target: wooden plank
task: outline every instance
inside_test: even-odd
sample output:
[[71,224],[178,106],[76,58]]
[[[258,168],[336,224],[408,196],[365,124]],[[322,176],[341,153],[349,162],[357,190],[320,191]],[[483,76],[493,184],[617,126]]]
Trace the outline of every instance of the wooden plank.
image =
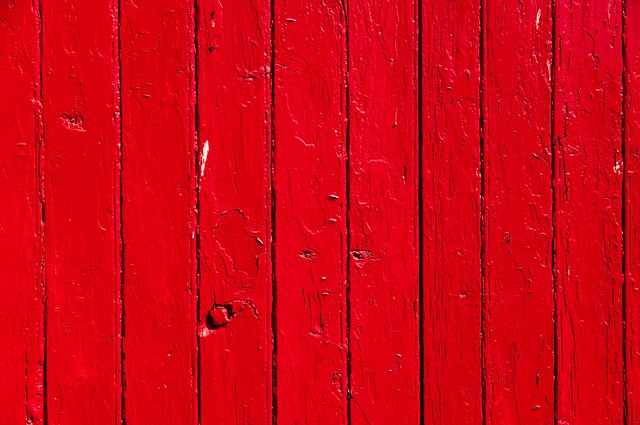
[[[551,115],[552,13],[550,2],[543,0],[525,0],[515,4],[489,0],[484,8],[483,139],[484,230],[485,358],[486,424],[514,423],[523,424],[553,423],[554,418],[554,291],[553,266]],[[505,40],[518,40],[507,44]]]
[[423,134],[422,162],[423,252],[423,329],[424,417],[427,424],[482,424],[481,315],[481,272],[480,135],[480,0],[466,0],[454,3],[442,0],[422,6],[422,29],[423,63],[422,81],[423,99],[422,112]]
[[621,424],[623,419],[622,274],[622,231],[621,227],[623,159],[621,149],[622,82],[621,1],[597,2],[577,2],[569,0],[558,0],[556,6],[554,137],[556,226],[555,241],[557,276],[557,350],[558,423],[587,423],[595,420],[603,424]]
[[274,84],[275,154],[274,187],[276,199],[275,221],[276,337],[276,415],[278,423],[345,424],[347,420],[346,272],[346,51],[346,16],[341,2],[307,1],[276,1],[274,5],[274,49],[275,65]]
[[349,177],[349,203],[350,351],[351,355],[350,400],[351,423],[356,425],[370,422],[416,424],[420,421],[419,272],[418,178],[418,34],[416,1],[390,2],[379,0],[356,0],[349,3],[349,120],[350,124]]
[[640,303],[639,281],[640,273],[640,217],[638,213],[640,205],[640,187],[637,180],[640,175],[640,28],[637,24],[640,20],[640,3],[625,1],[623,32],[624,42],[624,117],[624,149],[623,153],[625,164],[624,174],[625,192],[624,204],[625,210],[624,230],[625,244],[625,309],[626,328],[624,336],[625,340],[626,372],[626,424],[634,424],[640,422]]
[[153,423],[172,424],[195,424],[197,420],[197,357],[195,237],[196,223],[195,200],[196,179],[194,42],[195,22],[193,2],[137,0],[126,0],[121,3],[123,126],[123,171],[124,305],[124,346],[125,398],[124,415],[128,425]]
[[119,117],[116,2],[111,0],[81,1],[63,1],[43,0],[41,4],[43,25],[43,53],[44,163],[46,282],[47,326],[46,371],[47,394],[46,405],[48,422],[58,424],[112,424],[120,420],[120,279],[119,228]]
[[5,423],[43,423],[43,365],[44,347],[41,263],[42,259],[42,242],[41,209],[39,189],[39,157],[41,140],[39,24],[38,5],[34,2],[5,2],[0,5],[0,92],[4,94],[0,106],[0,156],[1,160],[0,187],[0,265],[3,283],[0,287],[0,374],[0,416]]
[[199,196],[200,332],[200,388],[201,424],[236,423],[271,424],[272,362],[271,307],[271,163],[270,111],[271,107],[271,46],[270,3],[265,0],[198,0],[197,5],[199,151]]

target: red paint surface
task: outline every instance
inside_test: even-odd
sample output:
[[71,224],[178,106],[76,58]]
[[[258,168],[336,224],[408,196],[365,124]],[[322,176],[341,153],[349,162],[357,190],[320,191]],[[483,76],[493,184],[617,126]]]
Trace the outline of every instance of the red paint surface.
[[0,1],[0,312],[0,424],[395,424],[632,424],[638,422],[640,342],[638,315],[638,213],[640,49],[640,7],[632,0],[601,2],[525,0],[513,5],[497,0],[418,1],[196,0]]
[[597,418],[601,423],[620,424],[623,420],[623,356],[622,264],[623,254],[622,225],[622,188],[624,164],[622,150],[622,72],[623,68],[621,2],[586,4],[562,0],[556,3],[556,40],[554,124],[555,164],[555,245],[557,284],[556,300],[557,322],[557,350],[558,420],[566,423],[589,422]]
[[198,255],[200,275],[199,321],[201,424],[236,423],[267,424],[271,419],[271,289],[271,160],[271,143],[270,16],[269,3],[261,0],[240,0],[210,1],[197,1],[199,156],[199,248]]
[[346,178],[346,14],[341,2],[312,1],[276,2],[274,20],[274,100],[275,144],[274,155],[275,224],[276,340],[276,407],[278,423],[345,424],[347,419],[346,268],[347,209]]
[[124,340],[124,415],[127,424],[157,423],[170,424],[193,424],[197,422],[197,358],[195,233],[196,229],[196,170],[194,46],[194,4],[177,1],[124,0],[121,4],[122,126],[122,181]]
[[39,170],[40,166],[41,134],[39,24],[37,6],[28,2],[9,6],[0,2],[0,89],[4,99],[0,104],[0,155],[2,166],[0,174],[0,267],[0,371],[0,419],[7,423],[24,424],[29,420],[38,425],[43,423],[44,407],[43,391],[44,335],[44,322],[42,272],[42,237]]
[[423,365],[425,422],[436,424],[482,424],[482,391],[481,302],[481,238],[480,107],[480,21],[479,0],[469,0],[457,5],[447,0],[443,0],[423,9],[422,105],[423,133],[422,162],[423,254]]
[[120,420],[120,313],[119,186],[118,182],[120,129],[118,111],[117,11],[115,2],[104,0],[89,2],[61,2],[45,0],[41,2],[42,36],[42,82],[44,125],[43,164],[45,281],[46,289],[46,421],[57,424],[94,423],[110,424]]
[[349,252],[351,384],[351,424],[400,422],[409,424],[418,423],[420,416],[419,281],[418,168],[418,49],[417,2],[409,1],[396,4],[383,1],[356,0],[349,2],[349,106],[350,110],[349,171]]
[[[485,41],[483,61],[483,168],[484,306],[484,358],[486,424],[520,423],[525,424],[554,423],[554,321],[552,243],[553,239],[552,216],[551,87],[552,16],[549,2],[534,0],[520,2],[517,7],[498,1],[489,1],[484,9],[483,25]],[[503,41],[516,39],[521,41],[515,45]]]
[[625,128],[624,150],[625,166],[624,170],[625,186],[624,210],[626,221],[624,230],[625,244],[625,309],[626,328],[625,333],[626,386],[625,393],[627,404],[627,424],[640,422],[640,280],[640,215],[636,212],[640,211],[640,188],[638,181],[640,170],[640,26],[632,24],[640,21],[640,4],[627,1],[626,18],[623,25],[624,51],[626,58],[624,73]]

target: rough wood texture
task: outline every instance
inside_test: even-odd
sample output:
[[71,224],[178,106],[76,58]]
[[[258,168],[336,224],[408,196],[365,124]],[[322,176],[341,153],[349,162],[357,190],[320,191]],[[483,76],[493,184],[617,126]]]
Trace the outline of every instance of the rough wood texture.
[[199,310],[201,424],[238,423],[271,424],[271,304],[271,159],[270,115],[271,103],[270,55],[270,4],[263,0],[202,0],[197,2],[198,12],[197,40],[198,46],[199,168],[199,245],[200,289]]
[[556,6],[554,137],[555,149],[555,245],[557,276],[556,308],[557,312],[557,366],[558,404],[557,417],[559,423],[584,423],[621,424],[623,416],[623,397],[622,374],[623,358],[622,299],[622,177],[624,166],[621,149],[622,133],[622,50],[621,1],[577,2],[569,0],[558,0]]
[[42,236],[39,174],[40,168],[39,160],[41,137],[39,21],[37,2],[2,2],[0,6],[0,92],[4,95],[0,105],[0,194],[0,271],[0,382],[0,421],[9,424],[43,424],[43,362],[44,350],[43,327],[43,299],[41,270],[42,252]]
[[625,213],[624,227],[625,245],[625,274],[626,327],[625,331],[626,351],[626,424],[640,423],[640,280],[640,213],[640,186],[637,181],[640,176],[640,26],[636,24],[640,21],[640,3],[627,0],[624,4],[626,5],[624,31],[624,100],[624,157],[625,197],[624,201]]
[[423,280],[424,414],[426,424],[482,424],[481,317],[481,281],[480,124],[480,25],[479,0],[468,0],[454,4],[448,0],[441,0],[422,5],[422,65],[422,121],[423,129],[422,154]]
[[418,34],[416,1],[390,2],[379,0],[355,0],[348,3],[349,35],[349,197],[348,212],[350,243],[349,249],[350,307],[350,411],[352,424],[383,423],[418,424],[420,419],[419,270],[418,179]]
[[298,0],[294,1],[276,1],[274,11],[274,110],[275,130],[274,185],[276,205],[275,213],[276,351],[276,410],[278,423],[331,424],[347,424],[346,265],[346,18],[344,5],[337,1]]
[[44,130],[44,177],[47,339],[46,344],[47,422],[53,424],[112,424],[120,420],[120,258],[118,238],[119,232],[119,118],[117,39],[117,3],[111,0],[81,1],[43,0],[41,5],[42,21],[42,55]]
[[636,277],[640,273],[637,175],[639,171],[640,5],[632,0],[431,0],[194,0],[0,0],[0,363],[0,424],[329,424],[485,425],[512,424],[633,424],[639,421],[640,304]]
[[[483,104],[484,250],[484,312],[486,424],[548,424],[554,421],[554,325],[552,254],[552,183],[551,120],[552,11],[550,2],[542,0],[525,0],[515,4],[494,0],[488,0],[483,10],[484,58]],[[517,44],[505,40],[519,40]]]
[[123,122],[123,178],[124,326],[125,418],[128,425],[153,423],[172,424],[195,424],[197,420],[197,358],[195,233],[196,229],[195,189],[196,183],[194,40],[195,20],[193,3],[171,0],[123,0],[121,9]]

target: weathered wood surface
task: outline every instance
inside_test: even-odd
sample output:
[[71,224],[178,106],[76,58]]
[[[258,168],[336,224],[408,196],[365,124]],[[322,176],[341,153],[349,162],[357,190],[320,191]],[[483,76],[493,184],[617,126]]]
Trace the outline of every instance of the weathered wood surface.
[[275,206],[274,222],[275,342],[275,412],[278,423],[331,424],[347,424],[347,344],[346,263],[347,237],[346,148],[347,144],[346,87],[347,58],[346,41],[346,11],[339,1],[298,0],[274,2],[274,85],[273,89],[274,125],[273,185]]
[[418,423],[420,416],[419,254],[418,185],[418,122],[418,1],[391,3],[384,1],[355,0],[348,3],[349,43],[349,198],[348,212],[349,232],[349,322],[351,422],[355,424],[400,422],[409,424]]
[[42,160],[44,227],[44,278],[46,299],[45,424],[75,424],[79,423],[112,424],[121,420],[121,384],[120,227],[119,154],[120,134],[117,2],[109,0],[59,2],[55,0],[43,0],[40,4],[42,64],[43,141]]
[[271,420],[272,355],[271,350],[271,231],[271,34],[269,1],[260,0],[233,0],[217,1],[203,0],[197,2],[197,17],[198,77],[197,81],[199,158],[198,162],[199,196],[198,262],[199,268],[199,320],[200,414],[201,424],[235,423],[268,424]]
[[422,252],[423,302],[422,315],[424,406],[425,423],[442,424],[481,424],[483,412],[481,321],[482,314],[481,223],[480,64],[480,0],[469,0],[456,4],[446,0],[440,0],[422,8],[422,167]]
[[622,195],[624,163],[622,148],[623,123],[622,118],[623,95],[622,88],[623,57],[622,52],[622,3],[618,1],[602,3],[575,2],[564,0],[556,2],[555,19],[554,119],[555,255],[556,276],[557,416],[559,423],[596,422],[610,424],[623,424],[624,400],[623,375],[623,315],[622,294],[623,274]]
[[37,4],[21,2],[12,5],[0,3],[0,90],[3,94],[3,100],[0,104],[0,194],[0,346],[0,416],[5,423],[25,424],[29,421],[37,425],[43,424],[44,415],[44,319],[42,261],[42,221],[40,157],[42,138],[42,123],[39,44],[40,22]]
[[[554,314],[552,153],[551,149],[552,41],[552,11],[550,2],[534,0],[521,2],[516,5],[500,1],[488,1],[483,10],[483,95],[482,102],[483,198],[484,358],[486,424],[520,423],[527,424],[552,423],[554,419]],[[518,40],[517,44],[504,40]]]
[[624,79],[623,84],[624,100],[623,118],[625,124],[623,130],[624,135],[622,156],[624,163],[623,173],[624,183],[623,229],[624,235],[624,255],[625,285],[623,294],[625,302],[623,315],[626,324],[624,336],[625,364],[626,368],[624,378],[626,385],[625,391],[626,403],[626,424],[632,424],[640,422],[640,280],[640,214],[640,187],[637,182],[640,177],[640,26],[634,24],[640,21],[640,3],[627,1],[623,23],[623,31]]
[[123,414],[127,424],[159,423],[168,424],[196,424],[198,416],[197,388],[196,263],[196,199],[195,38],[195,11],[193,3],[174,0],[122,0],[120,13],[122,104],[122,163],[123,325],[124,333],[123,356],[124,403]]
[[516,4],[497,0],[420,1],[344,0],[158,0],[5,0],[0,5],[0,266],[0,423],[15,424],[391,424],[632,424],[638,422],[638,364],[640,360],[638,218],[640,47],[640,6],[632,1],[524,0]]

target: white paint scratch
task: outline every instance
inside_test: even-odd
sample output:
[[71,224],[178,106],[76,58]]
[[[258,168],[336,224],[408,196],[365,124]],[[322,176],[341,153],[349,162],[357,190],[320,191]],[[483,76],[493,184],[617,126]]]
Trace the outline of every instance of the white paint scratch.
[[205,326],[207,325],[201,325],[199,331],[199,336],[201,337],[205,337],[209,336],[212,332]]
[[617,174],[622,174],[623,162],[621,161],[617,161],[613,168],[613,171]]
[[204,143],[201,159],[201,178],[204,174],[209,151],[209,144],[208,140]]
[[539,9],[536,16],[536,30],[539,30],[539,26],[541,17],[541,10]]

